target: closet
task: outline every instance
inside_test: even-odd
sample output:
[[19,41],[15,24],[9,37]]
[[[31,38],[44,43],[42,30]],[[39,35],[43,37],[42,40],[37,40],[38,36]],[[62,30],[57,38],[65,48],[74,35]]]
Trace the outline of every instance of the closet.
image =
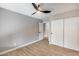
[[79,51],[79,17],[75,17],[73,18],[67,18],[55,20],[52,20],[51,23],[50,28],[51,26],[50,34],[50,38],[51,44],[57,45],[60,46],[71,49]]

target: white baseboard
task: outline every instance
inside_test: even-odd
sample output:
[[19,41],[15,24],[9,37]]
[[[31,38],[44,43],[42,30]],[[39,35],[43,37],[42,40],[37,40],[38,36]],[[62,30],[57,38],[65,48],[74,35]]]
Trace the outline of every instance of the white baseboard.
[[40,40],[36,40],[32,42],[30,42],[26,44],[24,44],[20,46],[7,50],[6,50],[2,52],[0,52],[0,55],[3,55],[4,54],[12,51],[23,47],[26,46],[27,46],[34,43],[39,41],[43,39],[38,39]]

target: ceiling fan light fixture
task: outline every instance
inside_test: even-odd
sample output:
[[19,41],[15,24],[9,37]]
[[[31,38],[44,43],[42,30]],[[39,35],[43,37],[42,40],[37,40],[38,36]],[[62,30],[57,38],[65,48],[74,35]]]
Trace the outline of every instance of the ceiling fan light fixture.
[[37,11],[38,14],[42,12],[38,11]]

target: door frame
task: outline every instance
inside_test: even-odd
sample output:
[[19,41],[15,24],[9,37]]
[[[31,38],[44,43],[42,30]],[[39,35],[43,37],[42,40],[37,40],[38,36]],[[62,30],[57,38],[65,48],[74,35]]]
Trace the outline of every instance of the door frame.
[[[39,40],[43,40],[44,37],[44,33],[43,33],[44,32],[43,30],[45,29],[43,29],[43,22],[39,22],[39,27],[38,28],[39,28],[38,34],[39,33]],[[40,23],[42,25],[42,32],[40,32]],[[40,34],[42,36],[42,39],[40,38]],[[41,34],[42,34],[42,35]]]

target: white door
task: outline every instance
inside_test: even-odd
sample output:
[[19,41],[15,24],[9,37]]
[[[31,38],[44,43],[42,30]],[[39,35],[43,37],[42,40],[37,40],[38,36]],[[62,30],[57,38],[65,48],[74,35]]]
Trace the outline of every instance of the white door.
[[50,25],[49,22],[46,23],[45,32],[45,36],[48,37],[49,37],[50,30],[49,32],[50,29]]
[[64,32],[65,33],[64,36],[64,47],[72,49],[77,50],[79,51],[79,18],[71,18],[69,19],[65,19],[65,23],[64,28],[65,29]]
[[52,44],[59,45],[59,46],[63,46],[63,20],[61,19],[59,20],[55,20],[51,22],[51,38]]
[[44,35],[43,34],[43,23],[39,23],[39,40],[42,40]]

